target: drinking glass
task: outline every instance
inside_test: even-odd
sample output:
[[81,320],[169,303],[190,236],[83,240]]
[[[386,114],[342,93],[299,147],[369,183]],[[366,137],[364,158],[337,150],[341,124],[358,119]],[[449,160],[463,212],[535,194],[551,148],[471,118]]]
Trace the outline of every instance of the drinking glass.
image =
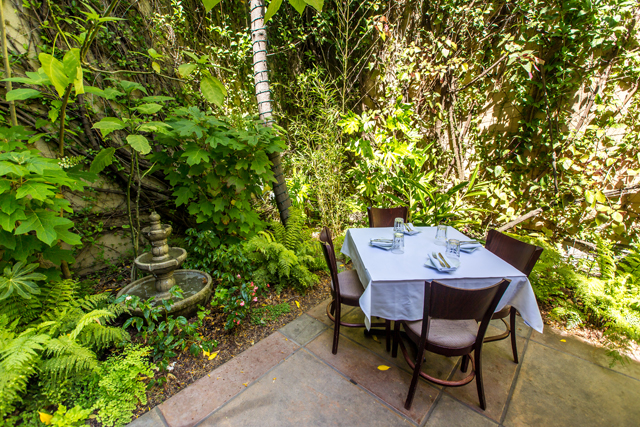
[[438,225],[437,228],[435,242],[438,245],[442,246],[446,246],[447,238],[447,226],[445,225]]
[[392,253],[399,254],[403,254],[404,252],[404,233],[402,232],[398,232],[394,233],[393,245],[391,251]]
[[445,255],[449,261],[452,267],[458,267],[460,264],[460,241],[456,239],[448,239],[446,245],[446,250]]
[[403,218],[395,218],[394,223],[394,232],[403,232],[404,230],[404,222]]

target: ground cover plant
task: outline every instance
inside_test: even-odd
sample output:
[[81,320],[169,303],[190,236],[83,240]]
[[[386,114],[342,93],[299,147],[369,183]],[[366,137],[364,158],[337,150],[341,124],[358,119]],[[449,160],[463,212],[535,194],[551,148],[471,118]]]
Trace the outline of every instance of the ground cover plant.
[[[501,228],[546,248],[531,278],[538,300],[548,315],[568,328],[587,327],[602,331],[615,359],[639,339],[637,222],[640,161],[638,146],[640,54],[638,48],[638,4],[623,0],[432,2],[274,1],[262,8],[251,2],[159,0],[145,6],[126,0],[19,2],[3,2],[4,101],[0,103],[0,344],[0,420],[8,425],[82,425],[88,418],[96,425],[124,425],[145,405],[155,405],[193,380],[189,371],[202,375],[329,295],[325,267],[315,235],[324,224],[332,228],[338,253],[346,228],[366,225],[365,207],[407,205],[414,225],[449,224],[481,239],[489,228]],[[148,214],[155,209],[173,227],[175,242],[191,254],[183,266],[208,272],[214,280],[214,294],[193,319],[167,316],[149,300],[114,296],[126,283],[139,277],[131,259],[149,249],[140,238]],[[128,317],[127,309],[142,308],[140,316]],[[569,256],[568,249],[578,245],[583,254]]]

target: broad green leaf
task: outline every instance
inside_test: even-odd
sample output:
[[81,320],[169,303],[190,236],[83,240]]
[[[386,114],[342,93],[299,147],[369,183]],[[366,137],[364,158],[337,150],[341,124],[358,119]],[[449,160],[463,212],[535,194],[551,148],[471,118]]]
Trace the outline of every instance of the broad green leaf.
[[62,98],[69,83],[63,64],[51,55],[44,53],[39,53],[39,59],[42,65],[42,68],[49,79],[54,86],[60,98]]
[[222,106],[225,98],[227,94],[227,92],[223,84],[219,80],[214,77],[204,77],[201,81],[201,91],[206,100],[219,106]]
[[63,260],[71,264],[75,262],[73,251],[69,250],[63,249],[58,245],[51,247],[47,248],[43,253],[43,258],[48,260],[59,266]]
[[41,95],[40,91],[32,89],[16,89],[11,91],[6,94],[6,100],[8,101],[23,100],[35,98],[40,97]]
[[126,139],[129,144],[133,149],[142,154],[148,154],[151,150],[151,148],[147,139],[147,138],[141,135],[128,135]]
[[289,0],[290,5],[300,14],[302,14],[306,6],[306,4],[304,0]]
[[0,194],[2,194],[10,190],[11,188],[11,181],[6,179],[0,179]]
[[9,174],[13,174],[21,177],[28,174],[27,168],[9,161],[0,161],[0,176]]
[[137,107],[135,107],[136,110],[143,114],[153,114],[159,111],[163,108],[163,106],[155,103],[146,103],[148,104],[143,104]]
[[78,246],[82,244],[80,236],[68,230],[74,225],[70,220],[69,222],[71,223],[58,226],[54,228],[57,233],[58,238],[65,243],[74,246]]
[[108,166],[112,163],[114,154],[115,152],[115,148],[111,147],[109,148],[105,148],[100,151],[94,158],[91,164],[90,168],[90,172],[97,174],[101,172]]
[[17,190],[16,195],[16,199],[20,199],[24,197],[29,196],[34,199],[44,201],[51,197],[55,196],[55,193],[51,190],[55,190],[54,186],[41,182],[30,180],[22,184]]
[[8,259],[13,259],[21,261],[26,261],[28,257],[32,255],[37,252],[41,252],[43,248],[43,243],[38,240],[35,235],[20,235],[14,236],[15,242],[15,248],[9,251],[5,251],[5,257]]
[[0,300],[5,299],[15,292],[23,298],[30,299],[35,294],[40,294],[40,290],[36,282],[44,280],[47,278],[44,274],[32,272],[40,265],[36,263],[25,265],[21,262],[18,262],[11,267],[5,267],[3,275],[0,278]]
[[106,117],[99,122],[94,124],[93,128],[101,131],[103,137],[105,137],[112,132],[117,130],[121,130],[125,128],[125,123],[121,120],[117,118],[113,117]]
[[9,232],[14,232],[16,222],[24,220],[27,218],[25,214],[23,209],[19,209],[9,214],[4,212],[0,212],[0,227]]
[[282,0],[272,0],[269,5],[265,14],[264,18],[264,22],[266,22],[280,9],[282,2]]
[[204,162],[208,162],[210,158],[207,150],[198,146],[194,144],[187,148],[180,157],[187,157],[186,163],[191,166]]
[[188,77],[197,67],[197,65],[192,63],[187,63],[180,65],[178,68],[178,72],[181,77],[184,78]]
[[322,11],[324,0],[304,0],[306,4],[307,4],[315,9],[320,12],[321,11]]
[[143,123],[136,129],[140,132],[149,132],[168,133],[172,128],[171,126],[163,122],[152,121],[152,122]]
[[123,96],[126,94],[110,87],[104,90],[91,86],[85,86],[84,89],[87,93],[103,97],[109,100],[116,100],[117,97]]
[[148,95],[146,88],[139,83],[129,81],[125,80],[121,80],[117,82],[125,91],[127,93],[132,93],[134,90],[138,90],[142,92],[146,95]]
[[70,220],[59,216],[55,213],[50,211],[32,211],[27,214],[25,219],[18,227],[15,232],[16,235],[27,233],[34,230],[38,239],[50,246],[58,238],[58,234],[54,227],[58,226],[72,224]]
[[177,190],[172,194],[176,197],[175,203],[177,207],[187,203],[193,195],[193,193],[190,189],[189,187],[182,187]]
[[80,50],[77,48],[72,48],[64,55],[63,64],[65,74],[69,83],[73,83],[75,91],[77,95],[84,93],[83,78],[83,73],[80,61]]
[[504,170],[502,166],[499,165],[495,167],[494,171],[494,175],[495,177],[499,177],[503,172]]
[[614,212],[612,215],[612,219],[617,222],[619,223],[623,221],[623,217],[621,213],[619,212]]
[[584,194],[586,202],[589,204],[593,204],[595,199],[595,196],[593,192],[589,190],[586,190]]
[[607,199],[605,195],[599,190],[597,190],[595,196],[596,200],[600,203],[606,203]]
[[207,12],[208,12],[220,2],[222,0],[203,0],[203,3]]
[[153,59],[163,58],[163,55],[159,54],[155,49],[151,48],[147,50],[149,54]]
[[10,250],[14,250],[16,246],[16,240],[14,235],[12,232],[8,232],[2,229],[0,229],[0,247],[5,248]]
[[144,102],[160,102],[174,100],[175,98],[173,97],[157,95],[158,96],[147,96],[140,99]]
[[255,157],[251,165],[251,169],[257,173],[261,175],[265,173],[268,166],[270,162],[266,154],[262,150],[261,152],[256,153]]

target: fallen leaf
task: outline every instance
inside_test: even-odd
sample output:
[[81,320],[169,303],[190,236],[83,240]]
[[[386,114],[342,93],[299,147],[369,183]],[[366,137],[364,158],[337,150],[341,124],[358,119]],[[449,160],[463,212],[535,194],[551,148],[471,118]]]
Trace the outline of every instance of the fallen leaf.
[[372,337],[374,341],[375,341],[379,342],[378,338],[376,337],[378,336],[373,335],[373,337]]
[[385,371],[389,369],[390,369],[390,367],[385,365],[379,365],[378,368],[378,370]]
[[53,415],[50,415],[42,412],[38,412],[40,419],[40,421],[47,425],[49,425],[51,424],[51,420],[53,417]]
[[295,303],[298,309],[299,307],[300,309],[300,303],[297,301],[295,301]]
[[246,387],[248,387],[248,383],[244,383],[242,384]]
[[565,339],[561,339],[560,342],[566,342],[566,340]]
[[219,352],[214,352],[216,353],[211,354],[208,356],[208,360],[212,360],[217,357],[218,353]]

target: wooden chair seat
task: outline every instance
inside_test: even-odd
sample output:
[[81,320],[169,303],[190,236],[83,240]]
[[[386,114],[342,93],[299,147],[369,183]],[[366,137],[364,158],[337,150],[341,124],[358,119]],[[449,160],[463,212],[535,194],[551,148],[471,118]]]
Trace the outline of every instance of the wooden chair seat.
[[[338,278],[340,286],[341,303],[346,305],[355,306],[359,306],[359,300],[364,292],[364,288],[361,283],[357,273],[355,270],[348,270],[338,274]],[[335,290],[332,281],[332,290]]]
[[[475,343],[478,331],[478,323],[474,320],[470,319],[462,320],[434,319],[430,319],[430,327],[428,332],[427,341],[430,344],[436,345],[440,347],[456,349],[470,347]],[[406,322],[407,329],[404,329],[415,343],[419,340],[422,329],[422,320],[411,322]]]

